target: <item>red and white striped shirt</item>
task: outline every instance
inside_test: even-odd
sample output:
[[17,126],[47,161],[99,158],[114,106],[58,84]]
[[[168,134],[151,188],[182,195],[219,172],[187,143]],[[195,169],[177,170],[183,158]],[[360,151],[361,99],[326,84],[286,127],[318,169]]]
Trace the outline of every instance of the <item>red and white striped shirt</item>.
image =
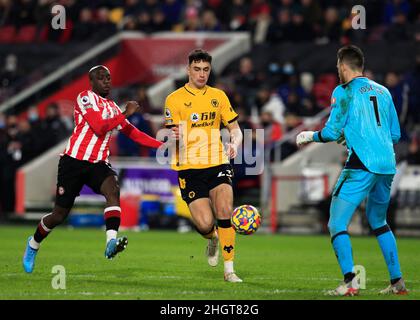
[[114,101],[104,98],[89,90],[80,93],[77,98],[77,104],[74,110],[74,114],[75,128],[69,140],[64,153],[79,160],[85,160],[94,163],[101,161],[108,162],[109,152],[109,143],[113,129],[117,127],[120,129],[124,126],[129,123],[118,106]]

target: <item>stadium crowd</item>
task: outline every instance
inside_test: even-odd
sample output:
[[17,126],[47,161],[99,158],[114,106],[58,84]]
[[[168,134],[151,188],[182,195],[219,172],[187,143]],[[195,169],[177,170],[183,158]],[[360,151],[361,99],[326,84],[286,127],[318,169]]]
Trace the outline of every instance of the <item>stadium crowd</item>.
[[[113,33],[116,29],[135,30],[150,32],[169,30],[177,31],[252,31],[258,34],[259,41],[317,41],[317,42],[354,40],[361,36],[373,41],[383,34],[391,41],[400,40],[419,39],[419,19],[418,2],[414,0],[340,1],[336,0],[254,0],[250,1],[240,0],[120,0],[100,0],[96,1],[80,0],[20,0],[16,1],[2,0],[0,4],[0,25],[19,28],[30,25],[35,25],[41,40],[58,41],[62,43],[73,40],[80,41],[90,37],[102,37]],[[351,26],[351,7],[356,4],[365,6],[369,22],[369,32],[353,33]],[[56,4],[63,5],[66,9],[66,20],[67,28],[62,32],[50,28],[51,7]]]
[[[397,41],[420,41],[420,14],[418,2],[405,0],[379,1],[359,1],[366,7],[369,27],[362,32],[351,29],[350,9],[355,1],[271,0],[232,0],[228,1],[214,0],[203,1],[191,0],[121,0],[111,1],[63,0],[59,1],[43,0],[0,0],[0,43],[13,43],[13,38],[4,39],[6,27],[18,34],[19,30],[29,25],[34,27],[35,32],[29,41],[36,42],[72,43],[76,45],[87,40],[100,40],[120,30],[134,30],[146,32],[165,31],[248,31],[252,33],[254,44],[263,43],[267,45],[289,42],[311,42],[317,45],[322,45],[330,42],[343,44],[355,41],[367,42],[386,41],[393,43]],[[218,76],[212,75],[209,84],[221,88],[227,93],[232,104],[240,115],[239,121],[242,129],[265,128],[265,146],[270,148],[288,132],[328,106],[331,92],[338,83],[337,73],[315,74],[291,61],[273,61],[264,69],[258,67],[251,56],[246,56]],[[59,104],[51,104],[44,119],[39,118],[36,106],[29,106],[24,116],[9,111],[0,115],[0,171],[1,195],[0,212],[14,211],[14,175],[17,168],[66,138],[72,130],[73,122],[61,112]],[[365,70],[368,77],[386,85],[392,93],[403,131],[400,158],[404,158],[413,164],[420,164],[420,121],[417,109],[420,103],[420,54],[416,59],[416,68],[404,73],[389,71],[383,74]],[[138,84],[125,88],[117,88],[112,97],[121,105],[126,101],[136,99],[142,107],[142,111],[131,116],[130,121],[141,130],[151,135],[155,134],[162,124],[152,120],[162,113],[162,106],[154,106],[149,102],[144,84]],[[22,69],[17,56],[12,51],[2,58],[0,69],[0,102],[4,90],[28,74],[28,70]],[[134,144],[122,135],[116,135],[112,153],[116,155],[152,157],[153,151]],[[50,7],[55,4],[65,5],[67,16],[65,30],[55,30],[50,27]],[[293,143],[285,143],[282,148],[282,159],[297,150]]]
[[[355,41],[364,41],[370,43],[383,40],[395,43],[401,41],[420,41],[420,5],[418,1],[412,0],[341,1],[335,0],[254,0],[250,1],[238,0],[102,0],[95,1],[77,0],[0,0],[0,43],[56,43],[63,44],[75,42],[96,41],[103,39],[121,30],[135,30],[147,33],[159,31],[206,31],[219,32],[250,31],[253,35],[254,43],[307,42],[322,44],[333,42],[347,43]],[[1,87],[9,86],[15,82],[24,74],[28,74],[27,70],[16,69],[16,56],[8,55],[1,57],[5,63],[1,71],[2,79]],[[354,30],[351,26],[351,7],[357,4],[362,4],[366,9],[368,29]],[[66,29],[54,29],[50,23],[52,18],[51,8],[57,4],[62,5],[66,10]]]

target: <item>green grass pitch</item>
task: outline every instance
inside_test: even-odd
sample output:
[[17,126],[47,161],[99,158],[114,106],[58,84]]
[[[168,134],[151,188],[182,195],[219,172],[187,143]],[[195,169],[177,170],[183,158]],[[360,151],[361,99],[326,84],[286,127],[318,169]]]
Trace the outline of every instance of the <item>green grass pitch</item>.
[[[19,226],[0,226],[1,242],[0,267],[0,299],[131,299],[164,300],[170,299],[183,300],[195,299],[202,300],[263,300],[349,299],[353,300],[370,299],[420,299],[420,253],[420,239],[399,238],[398,243],[401,265],[409,292],[408,296],[379,297],[377,292],[388,284],[388,275],[375,237],[352,237],[355,263],[365,266],[367,275],[366,288],[359,297],[345,298],[328,297],[323,294],[324,290],[335,288],[341,279],[338,265],[327,236],[298,236],[259,234],[248,236],[237,235],[235,268],[244,283],[227,283],[223,281],[223,263],[213,268],[208,265],[204,254],[206,241],[194,232],[182,234],[171,231],[119,232],[129,237],[128,248],[113,260],[106,260],[104,256],[105,238],[104,231],[97,229],[70,229],[64,226],[58,227],[44,242],[38,255],[34,272],[30,274],[24,274],[21,261],[27,237],[33,233],[35,227]],[[66,274],[66,289],[53,289],[52,284],[55,274],[51,269],[56,265],[64,266]]]

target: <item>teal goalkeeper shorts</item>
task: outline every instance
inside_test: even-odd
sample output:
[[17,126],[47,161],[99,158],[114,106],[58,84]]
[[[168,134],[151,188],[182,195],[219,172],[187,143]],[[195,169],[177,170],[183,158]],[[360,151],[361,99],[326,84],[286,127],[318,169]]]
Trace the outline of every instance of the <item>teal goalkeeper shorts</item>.
[[343,169],[333,191],[333,195],[339,198],[349,202],[357,206],[367,197],[377,203],[385,204],[389,202],[391,186],[393,180],[394,174],[376,174],[360,169]]

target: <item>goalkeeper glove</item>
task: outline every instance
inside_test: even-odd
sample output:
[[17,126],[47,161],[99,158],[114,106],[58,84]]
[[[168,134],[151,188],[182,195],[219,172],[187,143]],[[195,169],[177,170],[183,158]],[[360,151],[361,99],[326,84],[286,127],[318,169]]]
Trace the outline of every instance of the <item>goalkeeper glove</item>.
[[313,137],[314,133],[313,131],[304,131],[300,133],[299,133],[296,138],[296,142],[297,146],[300,146],[309,143],[313,141]]

